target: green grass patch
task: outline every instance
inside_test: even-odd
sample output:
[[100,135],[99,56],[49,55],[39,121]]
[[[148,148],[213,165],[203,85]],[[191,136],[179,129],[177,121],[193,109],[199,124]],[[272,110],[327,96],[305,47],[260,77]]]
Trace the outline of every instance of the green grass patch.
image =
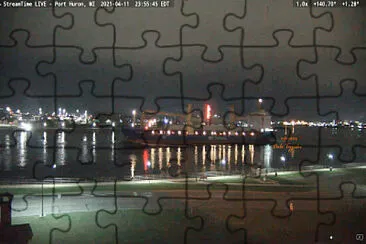
[[[25,217],[17,217],[13,218],[13,224],[18,224],[29,223],[33,232],[33,237],[31,243],[116,243],[117,240],[120,243],[141,243],[148,242],[155,239],[163,241],[164,237],[173,240],[169,243],[181,242],[184,232],[184,228],[179,228],[181,223],[188,224],[184,214],[184,210],[178,209],[165,210],[158,215],[148,215],[139,210],[120,210],[113,214],[100,212],[97,217],[97,212],[89,212],[65,214],[62,218],[56,219],[51,215],[42,218],[37,216]],[[114,223],[117,228],[111,226],[107,228],[102,228]],[[169,231],[167,236],[165,229]]]

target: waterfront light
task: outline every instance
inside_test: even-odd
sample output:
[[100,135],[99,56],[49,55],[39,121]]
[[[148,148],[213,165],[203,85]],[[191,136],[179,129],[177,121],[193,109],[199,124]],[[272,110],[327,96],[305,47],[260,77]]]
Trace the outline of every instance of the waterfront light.
[[32,125],[27,123],[21,123],[21,128],[22,128],[28,131],[32,130]]
[[171,133],[171,131],[169,130],[167,132],[169,136]]
[[198,135],[198,133],[199,132],[195,131],[195,135]]
[[332,154],[328,154],[328,158],[330,159],[334,159],[334,155]]
[[280,157],[280,158],[282,162],[285,162],[286,160],[287,159],[283,156]]
[[206,135],[206,131],[203,131],[203,135]]
[[160,130],[160,134],[163,134],[163,132],[164,131]]
[[251,132],[250,135],[253,136],[256,134],[253,132]]
[[261,103],[263,102],[263,99],[258,99],[258,102]]

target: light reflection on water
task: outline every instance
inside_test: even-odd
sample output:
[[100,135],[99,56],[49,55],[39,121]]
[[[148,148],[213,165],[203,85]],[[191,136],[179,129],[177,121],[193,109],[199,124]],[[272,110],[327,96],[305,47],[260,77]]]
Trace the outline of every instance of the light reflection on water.
[[[175,148],[171,147],[152,148],[144,150],[122,150],[122,137],[117,132],[96,130],[91,131],[85,130],[77,134],[51,131],[38,131],[32,132],[32,139],[29,132],[14,132],[14,138],[17,143],[13,142],[12,131],[0,131],[1,152],[0,177],[2,172],[14,172],[14,176],[22,169],[32,167],[32,163],[38,160],[51,164],[70,166],[78,162],[100,165],[101,174],[113,174],[116,162],[120,165],[131,165],[128,170],[133,175],[152,171],[158,173],[168,168],[174,163],[187,171],[201,172],[209,170],[214,171],[237,172],[243,170],[244,165],[259,165],[265,168],[298,169],[298,163],[304,159],[316,159],[316,148],[305,148],[298,150],[279,149],[271,146],[237,145],[194,146],[188,150],[182,147]],[[352,138],[348,132],[329,129],[329,138],[335,141],[334,144],[343,143],[347,146],[354,144],[365,137],[364,132],[353,131]],[[337,148],[323,148],[321,154],[323,164],[335,166],[339,161],[337,157]],[[355,148],[357,155],[356,162],[366,162],[366,154],[362,153],[364,148]],[[316,133],[297,133],[299,138],[312,136]],[[304,144],[312,144],[314,140],[308,138]],[[288,128],[285,134],[289,136],[293,129]],[[29,140],[33,148],[27,147],[27,140]],[[82,152],[78,158],[77,148]],[[334,158],[327,157],[330,154],[334,154]],[[352,154],[352,150],[344,151]],[[282,156],[286,160],[281,160]]]

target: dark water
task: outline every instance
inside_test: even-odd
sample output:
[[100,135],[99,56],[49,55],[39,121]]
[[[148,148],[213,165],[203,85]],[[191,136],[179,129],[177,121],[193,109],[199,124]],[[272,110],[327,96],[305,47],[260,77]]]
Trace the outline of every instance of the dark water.
[[337,167],[345,163],[356,162],[366,162],[366,142],[365,131],[351,128],[342,128],[338,129],[307,127],[286,128],[279,128],[276,132],[277,144],[273,146],[236,145],[228,146],[221,145],[207,146],[197,146],[189,148],[180,147],[176,148],[169,147],[142,149],[124,149],[123,136],[117,129],[79,129],[71,133],[52,130],[38,130],[29,132],[6,129],[0,129],[0,178],[40,178],[48,176],[57,177],[79,177],[86,178],[134,176],[148,174],[163,175],[169,173],[172,166],[180,168],[182,172],[198,173],[208,171],[218,171],[231,174],[243,172],[246,167],[261,167],[270,170],[289,170],[298,169],[300,162],[305,165],[312,164]]

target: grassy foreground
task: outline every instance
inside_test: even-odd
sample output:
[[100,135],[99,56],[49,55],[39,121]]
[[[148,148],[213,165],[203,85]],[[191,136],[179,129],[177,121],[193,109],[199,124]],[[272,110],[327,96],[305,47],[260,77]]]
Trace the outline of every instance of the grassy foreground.
[[[97,212],[72,213],[63,215],[49,215],[42,218],[37,216],[27,217],[19,217],[13,218],[13,224],[29,223],[33,232],[33,237],[31,243],[80,243],[81,241],[84,243],[117,243],[116,240],[120,243],[142,243],[154,239],[157,241],[161,238],[167,238],[166,234],[164,235],[163,228],[157,228],[161,226],[168,230],[170,243],[182,243],[184,228],[179,228],[181,222],[187,224],[187,221],[184,216],[184,210],[177,210],[165,211],[157,216],[152,216],[144,214],[141,210],[130,210],[126,211],[122,210],[113,215],[104,212],[100,212],[97,219]],[[112,226],[106,228],[107,225],[115,223],[117,229]]]

